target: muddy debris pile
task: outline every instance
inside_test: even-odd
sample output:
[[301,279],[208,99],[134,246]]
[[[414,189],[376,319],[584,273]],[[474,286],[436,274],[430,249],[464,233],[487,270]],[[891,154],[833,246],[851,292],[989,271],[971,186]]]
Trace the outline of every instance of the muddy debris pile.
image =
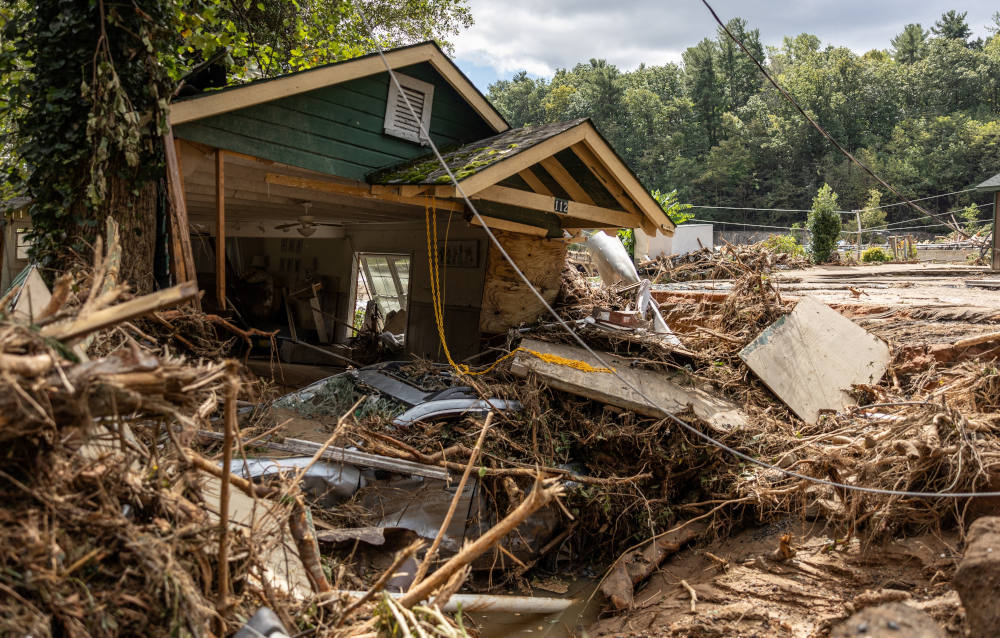
[[663,255],[639,262],[637,267],[641,275],[649,278],[653,284],[663,283],[726,279],[734,279],[749,269],[764,273],[774,270],[801,269],[809,266],[809,261],[800,247],[782,249],[769,239],[755,244],[745,245],[736,245],[725,243],[716,250],[707,247],[696,251],[678,255]]
[[[428,570],[407,596],[393,601],[379,587],[351,594],[353,576],[346,565],[332,566],[320,557],[308,498],[293,475],[254,482],[229,472],[225,464],[246,451],[238,431],[240,403],[261,401],[256,384],[236,360],[185,359],[135,325],[143,319],[161,323],[178,312],[201,325],[214,321],[187,310],[169,310],[196,299],[197,286],[186,283],[143,296],[132,296],[117,276],[120,254],[116,226],[110,224],[107,254],[98,241],[95,266],[57,278],[50,296],[22,301],[23,282],[0,301],[5,312],[0,327],[0,441],[5,449],[0,462],[0,634],[42,636],[207,636],[311,633],[334,636],[370,635],[378,632],[457,637],[468,635],[451,613],[441,612],[470,558],[460,557],[444,568]],[[540,485],[526,494],[523,510],[541,507],[559,493],[556,486]],[[198,432],[207,428],[224,431],[225,448],[218,456],[199,442]],[[397,564],[412,556],[423,544],[415,542],[397,554]],[[398,566],[387,565],[386,582]]]
[[[884,341],[817,299],[788,300],[768,273],[785,262],[759,246],[725,249],[670,268],[731,279],[727,295],[668,299],[651,292],[651,275],[615,264],[596,282],[567,267],[554,307],[576,336],[549,317],[511,331],[478,365],[393,360],[345,370],[281,396],[234,359],[248,339],[273,339],[192,309],[193,283],[134,298],[117,278],[118,242],[113,224],[93,266],[55,280],[49,298],[32,298],[26,313],[16,290],[3,300],[0,330],[1,442],[0,630],[42,636],[217,635],[279,627],[288,635],[467,636],[490,630],[478,611],[564,619],[571,635],[589,629],[578,611],[590,592],[612,619],[642,613],[645,587],[671,557],[694,545],[721,577],[758,569],[785,578],[818,565],[872,587],[857,567],[842,567],[837,556],[872,551],[907,535],[952,533],[990,509],[983,499],[928,497],[926,493],[981,492],[1000,488],[998,332],[934,348]],[[764,611],[720,606],[711,618],[698,611],[719,601],[719,593],[694,579],[701,566],[675,583],[685,604],[662,635],[725,635],[775,626]],[[849,619],[854,628],[870,621],[863,608],[918,597],[854,593],[810,629],[818,637]],[[761,527],[776,530],[766,552],[736,563],[715,546]],[[921,608],[949,631],[967,626],[954,597]],[[786,530],[790,520],[810,521],[811,545]],[[931,561],[935,580],[951,579],[958,562]]]

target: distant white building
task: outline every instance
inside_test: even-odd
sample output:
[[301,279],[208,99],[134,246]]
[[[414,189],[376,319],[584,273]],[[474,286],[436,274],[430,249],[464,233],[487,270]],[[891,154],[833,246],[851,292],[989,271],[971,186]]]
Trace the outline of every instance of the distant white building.
[[637,260],[641,260],[648,256],[652,258],[662,255],[673,255],[684,254],[706,248],[713,249],[713,224],[692,224],[686,223],[677,226],[672,237],[663,235],[659,233],[655,236],[650,236],[640,229],[636,229],[634,254]]

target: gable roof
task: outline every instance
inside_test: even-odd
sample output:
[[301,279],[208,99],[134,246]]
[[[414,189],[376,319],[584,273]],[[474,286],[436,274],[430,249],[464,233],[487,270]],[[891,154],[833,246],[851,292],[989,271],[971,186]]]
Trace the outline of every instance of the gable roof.
[[[583,165],[577,170],[589,173],[622,208],[623,215],[642,220],[642,227],[653,235],[657,229],[671,235],[675,226],[646,188],[588,118],[511,130],[444,152],[443,157],[467,196],[544,210],[553,211],[556,197],[542,184],[526,184],[532,191],[522,191],[498,185],[511,177],[537,181],[534,165],[544,173],[565,172],[554,155],[569,149]],[[375,171],[368,176],[369,183],[388,186],[432,186],[438,196],[458,199],[460,195],[434,155],[426,155],[420,158]],[[594,203],[570,175],[550,175],[557,181],[569,182],[576,192],[569,191],[568,215],[573,216],[574,209],[586,209],[596,214]],[[614,212],[602,207],[606,214],[616,217]],[[633,228],[622,220],[620,226]]]
[[997,174],[976,186],[976,190],[980,191],[989,192],[1000,191],[1000,173]]
[[[171,104],[170,121],[172,125],[186,123],[243,108],[337,84],[354,79],[386,72],[385,64],[378,53],[363,56],[273,78],[259,80],[176,100]],[[384,56],[392,69],[428,62],[469,104],[497,133],[510,129],[509,125],[503,117],[442,50],[434,42],[430,41],[386,51]]]

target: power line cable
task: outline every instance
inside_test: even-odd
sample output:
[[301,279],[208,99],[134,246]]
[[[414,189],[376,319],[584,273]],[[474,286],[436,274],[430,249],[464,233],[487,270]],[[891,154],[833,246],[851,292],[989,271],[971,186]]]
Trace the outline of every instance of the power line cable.
[[[691,221],[695,221],[705,223],[725,225],[732,225],[759,228],[787,230],[797,230],[797,229],[790,227],[766,225],[743,223],[744,222],[732,222],[709,220],[695,218],[691,218]],[[808,230],[804,228],[800,230]]]
[[[701,0],[723,30],[743,51],[755,64],[768,81],[788,100],[809,123],[828,140],[843,154],[896,196],[902,198],[904,202],[925,215],[930,216],[929,212],[912,200],[908,199],[894,187],[884,180],[865,164],[859,160],[845,148],[834,138],[799,105],[795,99],[772,77],[762,64],[730,30],[721,20],[707,0]],[[964,236],[967,236],[961,229],[952,227],[953,230]]]
[[[745,207],[704,205],[685,204],[690,208],[749,211],[770,212],[786,212],[811,213],[811,209],[764,208],[762,207]],[[975,188],[968,188],[962,190],[928,196],[911,200],[909,201],[922,201],[975,191]],[[863,208],[858,210],[878,210],[906,204],[908,202],[898,202],[870,208]],[[833,212],[844,214],[854,214],[855,211],[838,210]],[[933,216],[942,214],[944,213],[928,213]]]
[[[388,61],[364,14],[356,7],[358,13],[377,49],[384,66],[411,115],[418,124],[422,140],[428,144],[458,193],[498,251],[511,266],[513,270],[560,326],[586,351],[604,367],[610,368],[607,362],[584,341],[549,304],[527,277],[498,240],[465,192],[435,144],[399,82],[398,78]],[[749,463],[778,472],[786,476],[830,487],[880,495],[925,498],[947,498],[1000,497],[1000,492],[929,492],[894,490],[846,484],[811,476],[790,470],[768,463],[733,448],[688,424],[650,399],[643,391],[621,375],[618,371],[611,368],[613,374],[627,387],[677,425],[709,444]]]
[[[960,194],[977,190],[973,187],[957,191],[935,195],[925,197],[911,200],[909,201],[922,201]],[[904,202],[899,202],[873,207],[873,209],[882,209],[906,204],[905,200]]]

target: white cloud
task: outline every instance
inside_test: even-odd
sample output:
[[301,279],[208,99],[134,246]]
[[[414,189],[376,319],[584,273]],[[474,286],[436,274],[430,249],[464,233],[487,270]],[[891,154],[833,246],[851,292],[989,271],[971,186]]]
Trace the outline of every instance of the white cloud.
[[[558,68],[568,68],[592,58],[603,58],[627,71],[641,64],[679,63],[683,50],[706,37],[714,37],[715,22],[699,0],[635,0],[631,2],[600,0],[503,0],[470,0],[475,26],[454,38],[456,57],[493,69],[500,78],[523,69],[536,76],[550,76]],[[928,29],[942,12],[957,7],[952,0],[802,0],[787,2],[770,2],[763,0],[715,0],[711,3],[723,21],[738,16],[748,19],[752,28],[759,28],[764,44],[779,45],[783,36],[808,32],[819,36],[825,44],[849,47],[860,52],[873,48],[888,48],[890,39],[908,22],[919,22]],[[960,10],[968,10],[968,20],[976,36],[985,35],[984,26],[997,8],[991,0],[966,0]]]

